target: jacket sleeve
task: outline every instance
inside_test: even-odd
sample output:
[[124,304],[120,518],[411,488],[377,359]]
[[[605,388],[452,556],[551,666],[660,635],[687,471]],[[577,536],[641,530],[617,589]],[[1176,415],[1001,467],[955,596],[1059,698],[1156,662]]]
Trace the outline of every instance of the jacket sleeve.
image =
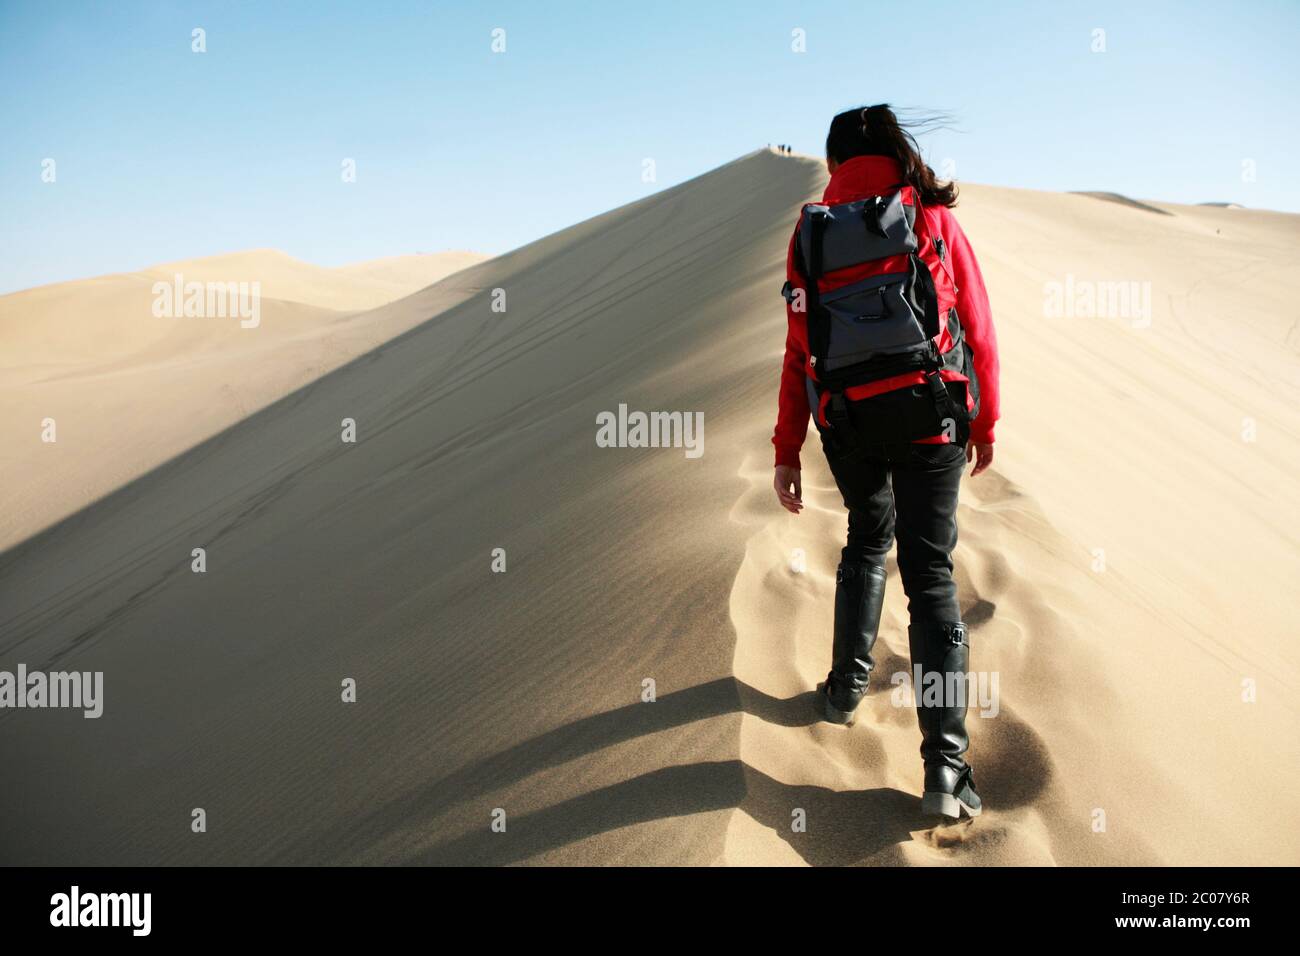
[[980,268],[971,245],[954,216],[949,212],[944,216],[943,231],[948,243],[956,288],[957,308],[964,335],[973,355],[973,363],[979,386],[980,408],[976,419],[971,426],[971,441],[979,443],[994,443],[994,427],[1000,415],[999,382],[1000,370],[996,336],[990,304]]
[[[795,311],[792,303],[787,302],[787,333],[778,400],[778,417],[772,441],[775,448],[775,465],[800,468],[800,450],[806,437],[810,413],[805,382],[807,356],[805,313]],[[795,289],[804,289],[803,280],[794,267],[794,237],[792,236],[787,256],[787,279]],[[805,301],[801,295],[797,301]]]

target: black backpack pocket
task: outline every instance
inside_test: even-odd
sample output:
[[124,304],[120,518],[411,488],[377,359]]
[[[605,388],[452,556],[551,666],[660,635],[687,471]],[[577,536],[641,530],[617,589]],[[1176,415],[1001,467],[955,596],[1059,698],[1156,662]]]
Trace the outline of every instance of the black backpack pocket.
[[[896,389],[866,398],[846,401],[846,410],[858,440],[874,443],[906,443],[935,436],[946,432],[955,440],[962,440],[965,420],[949,423],[946,416],[938,412],[928,384],[917,385]],[[967,398],[966,382],[950,381],[943,384],[957,409],[965,409]]]
[[972,349],[967,341],[955,307],[949,310],[947,318],[947,327],[954,346],[944,357],[944,366],[966,377],[968,381],[967,390],[972,402],[972,407],[969,416],[972,421],[979,415],[980,393],[978,378],[974,365],[974,357]]

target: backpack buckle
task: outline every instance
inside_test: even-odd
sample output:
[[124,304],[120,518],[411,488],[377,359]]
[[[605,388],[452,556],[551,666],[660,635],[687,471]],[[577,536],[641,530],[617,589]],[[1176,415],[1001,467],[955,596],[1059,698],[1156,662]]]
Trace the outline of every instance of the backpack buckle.
[[882,238],[887,239],[888,235],[880,220],[887,208],[887,202],[883,196],[876,195],[870,203],[864,203],[863,210],[863,219],[867,230]]

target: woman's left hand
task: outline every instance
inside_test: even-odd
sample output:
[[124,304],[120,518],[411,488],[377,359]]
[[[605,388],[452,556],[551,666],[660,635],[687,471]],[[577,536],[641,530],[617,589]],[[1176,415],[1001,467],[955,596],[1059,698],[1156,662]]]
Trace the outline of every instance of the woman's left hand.
[[990,443],[983,443],[971,442],[967,444],[966,457],[969,463],[973,458],[976,464],[970,473],[972,477],[978,475],[988,468],[993,461],[994,453],[994,445]]

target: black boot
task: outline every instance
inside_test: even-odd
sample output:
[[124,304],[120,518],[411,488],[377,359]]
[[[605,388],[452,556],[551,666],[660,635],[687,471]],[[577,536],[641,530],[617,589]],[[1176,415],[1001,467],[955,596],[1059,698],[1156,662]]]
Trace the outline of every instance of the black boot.
[[871,654],[878,632],[887,577],[883,565],[863,562],[843,562],[838,566],[835,602],[832,668],[825,683],[819,687],[819,700],[824,718],[832,723],[847,724],[851,722],[853,713],[866,692],[870,673],[875,664]]
[[[922,681],[915,689],[918,718],[922,735],[921,754],[926,768],[922,808],[924,814],[958,818],[963,810],[972,818],[981,814],[982,804],[974,785],[971,769],[963,758],[969,743],[965,725],[970,687],[965,677],[968,669],[969,651],[966,626],[962,623],[919,622],[909,626],[909,642],[914,671],[917,666],[921,667]],[[940,703],[926,703],[926,689],[932,673],[943,676]]]

